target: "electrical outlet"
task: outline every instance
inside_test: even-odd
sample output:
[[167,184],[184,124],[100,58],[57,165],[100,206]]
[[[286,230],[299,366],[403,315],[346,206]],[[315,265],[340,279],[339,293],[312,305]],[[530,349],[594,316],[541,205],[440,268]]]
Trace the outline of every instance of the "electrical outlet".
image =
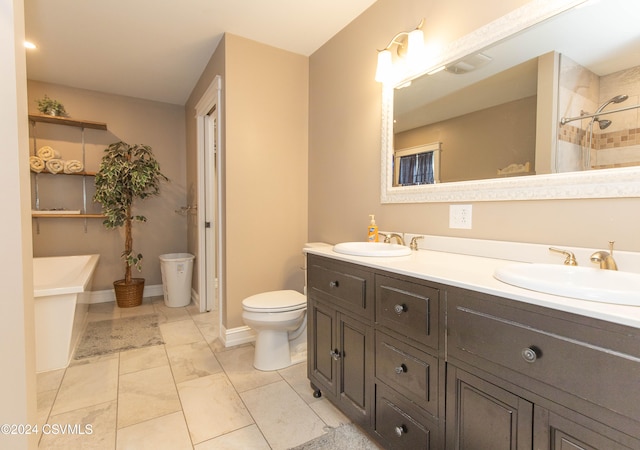
[[450,205],[449,228],[462,229],[472,229],[472,205]]

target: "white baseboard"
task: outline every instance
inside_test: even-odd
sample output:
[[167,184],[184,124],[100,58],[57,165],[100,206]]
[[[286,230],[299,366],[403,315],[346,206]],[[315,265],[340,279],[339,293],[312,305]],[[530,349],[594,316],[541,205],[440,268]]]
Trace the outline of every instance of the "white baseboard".
[[239,345],[255,341],[256,334],[251,328],[247,326],[243,326],[230,329],[226,329],[223,325],[220,332],[220,339],[223,343],[225,348]]
[[[91,291],[91,296],[87,296],[88,298],[87,303],[92,304],[111,302],[115,302],[115,293],[113,289],[107,289],[109,290]],[[149,286],[145,285],[143,293],[143,298],[161,296],[165,295],[164,294],[162,283],[158,285],[151,285]]]

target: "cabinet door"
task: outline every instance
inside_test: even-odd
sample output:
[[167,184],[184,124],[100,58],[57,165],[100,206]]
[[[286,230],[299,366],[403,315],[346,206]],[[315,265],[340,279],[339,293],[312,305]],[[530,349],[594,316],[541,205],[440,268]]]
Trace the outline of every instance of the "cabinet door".
[[513,394],[453,366],[448,366],[447,401],[447,448],[459,450],[520,450],[532,448],[532,426],[533,404]]
[[[636,440],[629,442],[631,437],[604,427],[600,424],[576,413],[570,412],[576,417],[568,418],[536,405],[534,409],[534,450],[629,450],[633,448],[639,448],[640,443]],[[611,439],[602,433],[609,433]]]
[[339,351],[336,345],[336,310],[310,298],[308,306],[308,323],[307,327],[308,335],[308,376],[314,386],[327,396],[335,398],[337,391],[337,366],[338,362],[336,358]]
[[360,425],[369,427],[370,423],[373,380],[373,333],[371,327],[347,315],[337,313],[340,356],[339,395],[339,402],[344,412]]

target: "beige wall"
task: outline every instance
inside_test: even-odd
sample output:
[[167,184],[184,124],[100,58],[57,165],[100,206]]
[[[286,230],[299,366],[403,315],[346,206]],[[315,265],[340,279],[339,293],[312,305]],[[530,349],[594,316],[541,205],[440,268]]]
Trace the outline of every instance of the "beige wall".
[[380,181],[381,86],[375,82],[376,49],[383,48],[398,31],[410,29],[423,17],[427,18],[424,29],[426,42],[433,40],[448,43],[527,3],[523,0],[493,0],[479,4],[465,0],[442,2],[418,0],[380,0],[310,57],[309,203],[309,241],[335,242],[365,239],[368,214],[374,214],[381,229],[418,233],[575,246],[606,248],[608,240],[615,240],[617,249],[639,251],[640,199],[612,199],[502,202],[477,202],[473,204],[473,230],[448,229],[449,204],[437,203],[382,205],[380,201]]
[[[161,185],[160,195],[134,203],[134,213],[147,216],[147,223],[134,223],[133,231],[134,249],[144,255],[142,272],[133,271],[133,275],[145,278],[146,286],[162,284],[158,254],[187,251],[186,218],[173,212],[180,206],[186,205],[186,173],[184,108],[180,106],[37,82],[28,81],[29,113],[37,113],[37,99],[47,95],[62,102],[67,112],[74,118],[107,123],[108,131],[85,130],[86,154],[86,169],[97,172],[103,151],[109,144],[120,140],[133,144],[137,143],[151,146],[163,172],[171,181]],[[86,233],[83,219],[39,219],[39,234],[35,222],[33,229],[34,256],[53,256],[89,253],[97,253],[101,256],[94,278],[93,290],[111,289],[113,281],[124,278],[124,264],[120,258],[124,246],[123,229],[105,229],[101,219],[88,219]],[[80,177],[66,177],[62,175],[40,175],[38,181],[41,193],[41,208],[63,207],[76,210],[82,203]],[[38,123],[36,127],[37,138],[36,149],[48,144],[60,152],[63,159],[81,159],[81,129]],[[93,203],[93,178],[87,181],[89,212],[100,212],[100,205]],[[33,153],[33,139],[29,151]]]
[[[222,74],[223,92],[223,127],[225,163],[225,266],[226,270],[223,323],[228,328],[243,326],[241,301],[248,296],[269,290],[286,289],[302,290],[304,279],[300,267],[303,262],[301,250],[307,239],[307,183],[308,99],[308,58],[237,36],[227,34],[198,83],[187,105],[187,122],[192,121],[193,106],[216,74]],[[195,124],[187,125],[189,136],[188,157],[192,168],[195,158]],[[189,171],[189,186],[196,186],[195,169]],[[195,232],[190,232],[190,249],[198,245],[192,240]],[[224,53],[224,65],[218,59]]]
[[394,139],[394,148],[398,150],[435,142],[442,142],[442,152],[440,158],[440,182],[449,182],[496,178],[498,169],[502,169],[513,163],[522,164],[529,162],[534,171],[536,130],[536,95],[525,99],[520,99],[432,124],[395,134]]
[[[0,167],[0,188],[4,216],[0,224],[0,245],[4,254],[0,267],[0,282],[2,286],[2,300],[0,304],[0,357],[3,361],[0,379],[0,424],[36,424],[36,412],[35,341],[31,249],[31,222],[29,206],[29,194],[28,163],[25,151],[28,146],[26,70],[24,50],[23,0],[0,0],[0,19],[3,25],[0,29],[0,52],[3,62],[0,67],[0,133],[2,137],[3,157]],[[0,437],[0,448],[17,449],[37,449],[37,434],[9,435],[2,433]]]

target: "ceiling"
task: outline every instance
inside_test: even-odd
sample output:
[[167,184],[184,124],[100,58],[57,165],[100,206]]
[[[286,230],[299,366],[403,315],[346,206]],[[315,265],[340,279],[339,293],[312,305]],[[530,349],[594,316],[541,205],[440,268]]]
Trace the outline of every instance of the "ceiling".
[[27,74],[29,79],[110,93],[183,105],[225,32],[237,35],[302,55],[309,56],[376,1],[374,0],[134,0],[25,0],[25,37],[39,48],[27,51]]

